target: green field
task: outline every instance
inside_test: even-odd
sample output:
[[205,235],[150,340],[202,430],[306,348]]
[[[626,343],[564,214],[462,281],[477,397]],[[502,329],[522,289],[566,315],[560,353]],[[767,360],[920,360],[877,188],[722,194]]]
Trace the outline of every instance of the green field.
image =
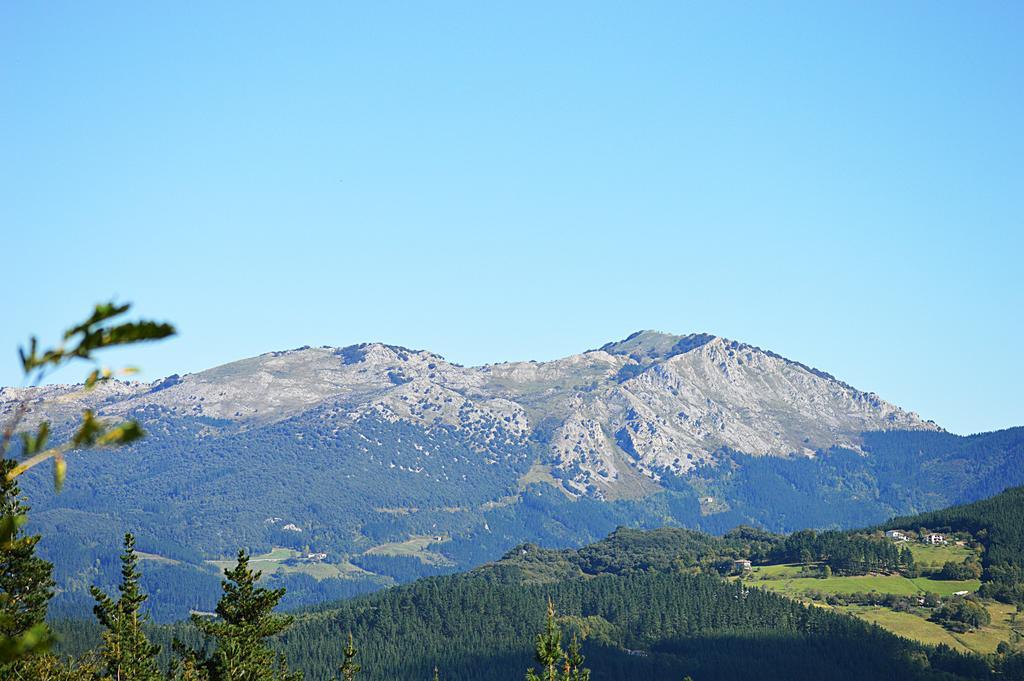
[[935,546],[914,542],[907,542],[902,545],[909,547],[916,561],[923,569],[941,569],[944,563],[949,562],[962,563],[965,558],[975,553],[971,549],[953,544]]
[[[266,574],[270,574],[276,572],[279,567],[283,567],[278,563],[294,556],[299,556],[298,552],[293,550],[276,547],[269,552],[262,554],[257,554],[250,556],[250,567],[261,570]],[[209,560],[206,562],[217,567],[222,572],[232,568],[237,564],[237,558],[229,558],[231,559]]]
[[530,484],[548,484],[567,494],[566,490],[562,487],[560,482],[551,475],[552,466],[536,462],[517,480],[517,493],[504,496],[497,499],[485,502],[479,506],[479,511],[488,511],[497,508],[511,506],[520,501],[522,494]]
[[551,475],[552,466],[538,463],[534,463],[526,473],[521,476],[518,482],[519,491],[523,491],[529,484],[545,483],[555,487],[560,487],[561,483]]
[[[991,624],[978,631],[965,634],[953,634],[963,643],[977,652],[988,653],[993,653],[1000,641],[1006,641],[1012,643],[1024,636],[1024,618],[1016,616],[1016,606],[996,602],[985,604],[991,616]],[[1015,647],[1019,650],[1024,647],[1024,643],[1017,643]]]
[[414,557],[427,565],[448,566],[454,565],[448,558],[439,553],[429,550],[430,545],[444,542],[450,539],[447,535],[416,535],[402,542],[387,543],[376,546],[366,551],[365,555],[403,556]]
[[777,564],[771,565],[757,566],[753,568],[752,573],[755,577],[760,578],[780,579],[785,578],[798,578],[803,567],[801,564]]
[[[798,564],[780,564],[776,565],[756,566],[744,580],[748,584],[771,590],[802,601],[808,601],[808,593],[815,591],[829,594],[878,593],[908,596],[922,595],[928,591],[947,597],[959,591],[975,592],[980,586],[980,580],[949,581],[924,578],[911,579],[900,575],[875,575],[822,578],[800,576],[803,566]],[[885,607],[853,605],[833,607],[838,611],[848,613],[883,627],[897,634],[929,644],[943,643],[961,651],[972,651],[985,654],[994,652],[1000,641],[1012,642],[1024,633],[1024,616],[1019,623],[1014,622],[1015,607],[1000,603],[987,603],[986,607],[990,613],[993,623],[981,629],[967,634],[952,633],[918,613],[898,612]],[[911,549],[922,549],[919,560],[938,561],[939,565],[948,560],[961,561],[970,553],[969,549],[954,546],[934,547],[919,545]],[[819,601],[815,605],[826,607]]]
[[140,561],[148,561],[160,563],[177,565],[181,563],[181,561],[162,556],[160,555],[136,550],[136,555]]
[[933,645],[945,644],[957,650],[964,652],[972,650],[959,640],[950,632],[938,624],[911,613],[899,612],[880,606],[848,606],[835,609],[851,614],[880,626],[899,635]]
[[[948,631],[939,625],[915,614],[896,612],[884,607],[852,606],[835,608],[839,611],[846,612],[879,625],[897,634],[931,644],[943,643],[961,651],[971,651],[983,654],[993,653],[1001,641],[1012,642],[1024,633],[1024,619],[1019,624],[1013,621],[1015,606],[998,603],[990,603],[986,605],[992,620],[991,624],[978,630],[967,633],[955,633]],[[1015,646],[1020,649],[1021,643]]]
[[936,580],[922,577],[911,580],[922,592],[930,592],[935,593],[941,596],[949,596],[961,591],[975,592],[980,588],[981,584],[980,580],[976,579],[958,581],[956,580]]
[[753,570],[751,576],[747,578],[752,584],[776,591],[795,598],[801,598],[811,591],[840,594],[879,592],[906,596],[919,595],[929,592],[947,596],[959,591],[975,592],[980,586],[980,580],[951,581],[922,578],[910,579],[901,575],[875,575],[821,578],[813,577],[798,577],[802,566],[790,564],[784,565],[756,566]]
[[[286,560],[303,556],[300,552],[290,549],[275,547],[269,552],[262,554],[257,554],[250,557],[250,568],[259,570],[265,575],[298,573],[307,574],[319,580],[323,579],[351,577],[356,574],[371,574],[346,561],[339,564],[314,561],[302,561],[295,564],[284,564]],[[206,562],[215,566],[222,572],[232,568],[236,565],[238,559],[210,560]]]

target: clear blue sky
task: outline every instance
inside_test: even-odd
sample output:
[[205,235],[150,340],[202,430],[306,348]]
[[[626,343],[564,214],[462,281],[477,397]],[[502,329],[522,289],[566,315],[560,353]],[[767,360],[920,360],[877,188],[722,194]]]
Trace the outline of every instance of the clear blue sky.
[[812,365],[962,433],[1024,424],[1022,233],[1024,226],[1024,3],[769,3],[505,3],[297,3],[172,3],[4,3],[0,6],[0,226],[7,293],[1,335],[0,384],[19,383],[14,349],[31,331],[50,339],[98,300],[116,296],[181,327],[179,339],[129,355],[150,377],[193,371],[274,349],[378,340],[432,350],[463,364],[562,357],[648,327],[680,333],[706,331],[757,344]]

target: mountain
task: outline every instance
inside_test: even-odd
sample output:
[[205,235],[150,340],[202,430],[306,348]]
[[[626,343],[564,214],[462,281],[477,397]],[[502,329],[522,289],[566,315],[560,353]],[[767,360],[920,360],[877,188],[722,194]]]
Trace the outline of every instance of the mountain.
[[682,336],[643,332],[561,360],[462,367],[429,352],[379,344],[272,352],[198,373],[146,383],[112,381],[84,394],[76,385],[0,390],[0,415],[27,397],[33,419],[50,418],[58,432],[85,407],[105,416],[139,418],[150,436],[127,452],[92,452],[72,457],[65,490],[54,496],[46,471],[33,471],[24,484],[34,506],[32,520],[47,536],[40,548],[56,563],[63,589],[54,608],[74,613],[87,606],[86,583],[115,581],[118,537],[130,529],[149,562],[157,618],[174,619],[192,609],[207,610],[216,599],[219,567],[242,545],[256,552],[272,579],[287,585],[293,604],[344,596],[389,584],[478,565],[527,540],[546,546],[576,546],[600,538],[619,525],[642,527],[681,525],[719,533],[744,522],[781,532],[810,527],[852,527],[988,496],[1024,478],[1024,429],[961,438],[828,374],[755,347],[706,334]]
[[722,447],[755,455],[812,456],[817,449],[840,446],[858,449],[863,431],[940,430],[933,424],[858,390],[825,373],[752,346],[705,334],[681,336],[645,331],[585,353],[549,362],[517,362],[467,368],[449,363],[436,354],[380,344],[274,352],[183,377],[175,376],[150,384],[114,382],[91,394],[74,396],[75,386],[56,386],[24,392],[7,388],[0,396],[7,403],[27,395],[48,400],[48,418],[72,417],[86,406],[112,416],[153,409],[173,417],[212,419],[207,435],[261,427],[316,410],[319,421],[341,430],[365,418],[404,422],[424,428],[452,427],[483,452],[497,440],[519,445],[541,441],[567,493],[614,498],[642,494],[664,475],[682,475],[714,459]]

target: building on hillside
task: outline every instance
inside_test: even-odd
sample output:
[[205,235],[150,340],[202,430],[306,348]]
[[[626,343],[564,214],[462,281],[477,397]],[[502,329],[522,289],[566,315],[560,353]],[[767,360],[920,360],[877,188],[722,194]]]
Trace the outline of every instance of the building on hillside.
[[890,530],[885,532],[885,536],[890,539],[897,542],[903,542],[908,540],[907,535],[903,532],[899,530]]
[[319,552],[312,552],[307,554],[306,559],[309,561],[324,561],[327,557],[327,553]]
[[947,543],[945,538],[943,534],[937,533],[930,533],[924,536],[924,542],[933,545],[941,545]]
[[750,560],[746,559],[736,559],[733,564],[734,571],[739,572],[746,572],[752,570],[752,564]]

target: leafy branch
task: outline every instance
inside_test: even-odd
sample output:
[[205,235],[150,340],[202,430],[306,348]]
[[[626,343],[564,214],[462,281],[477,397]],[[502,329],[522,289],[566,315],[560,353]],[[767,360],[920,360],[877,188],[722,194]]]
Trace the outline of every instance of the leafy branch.
[[[19,348],[19,356],[26,384],[37,387],[54,371],[74,361],[95,361],[94,354],[103,349],[163,339],[175,334],[175,328],[167,323],[147,320],[124,321],[124,316],[132,305],[110,302],[97,305],[88,319],[65,330],[59,345],[41,350],[38,338],[32,335],[26,347]],[[20,440],[23,460],[6,474],[10,480],[48,459],[54,459],[54,486],[59,491],[62,486],[66,472],[65,454],[70,451],[99,447],[123,446],[142,438],[144,433],[137,421],[131,420],[111,425],[100,419],[90,410],[84,411],[80,422],[69,440],[57,446],[48,446],[51,430],[49,421],[42,421],[34,432],[18,432],[19,425],[29,411],[29,399],[26,395],[18,404],[0,436],[0,456],[6,456],[17,432]],[[129,375],[137,371],[132,366],[116,372],[106,367],[96,366],[85,378],[82,390],[88,391],[118,375]]]

